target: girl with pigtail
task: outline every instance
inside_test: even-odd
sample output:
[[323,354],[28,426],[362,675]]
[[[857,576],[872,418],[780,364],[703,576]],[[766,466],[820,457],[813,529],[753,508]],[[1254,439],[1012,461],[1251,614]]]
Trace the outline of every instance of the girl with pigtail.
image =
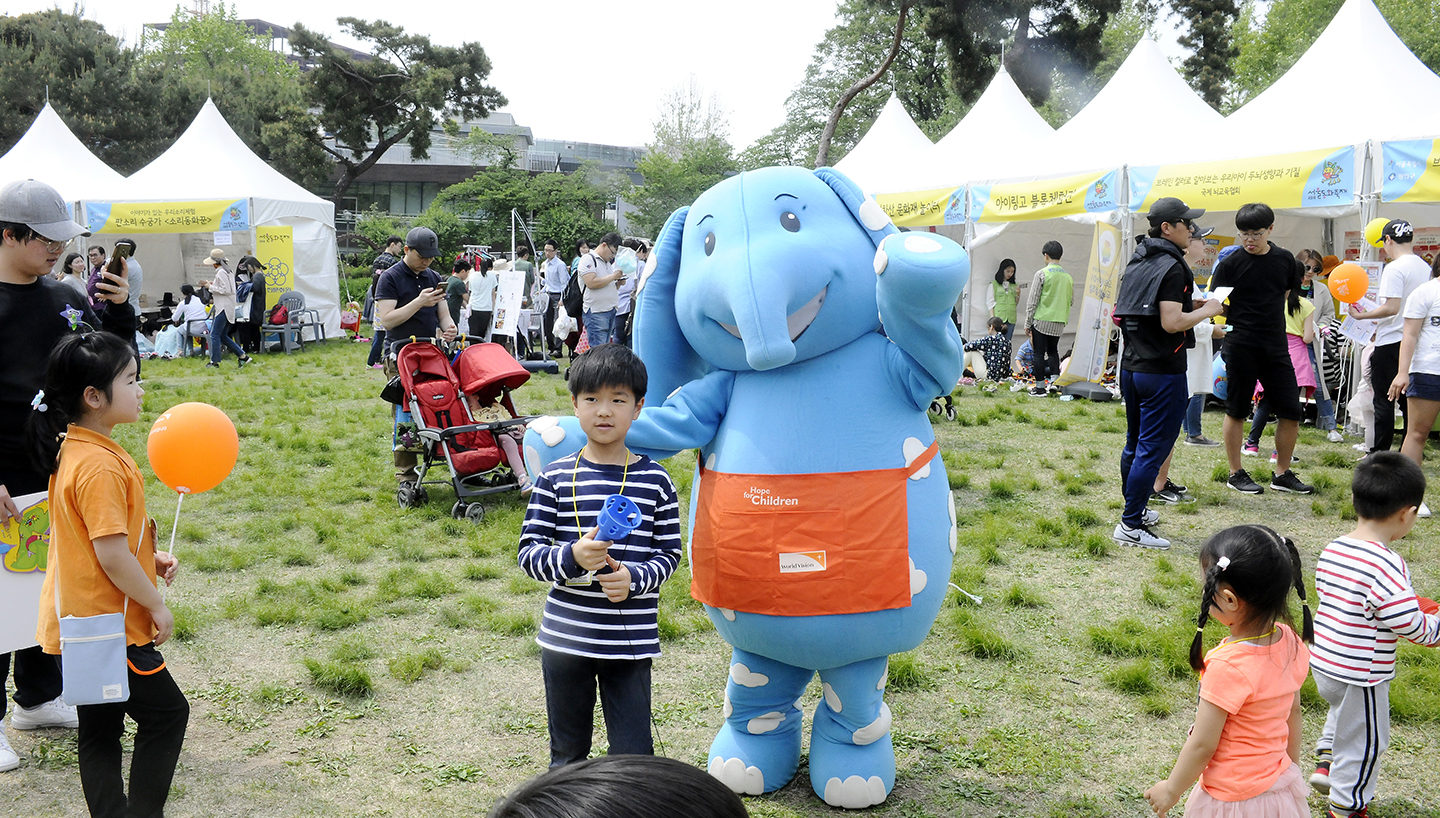
[[[91,332],[64,336],[50,356],[43,390],[34,397],[28,429],[38,470],[51,475],[48,488],[51,535],[36,637],[45,653],[61,654],[60,617],[87,617],[124,612],[129,699],[122,701],[78,706],[78,766],[83,791],[91,816],[161,816],[169,793],[185,733],[190,709],[157,648],[173,633],[174,622],[157,582],[171,583],[179,564],[172,555],[156,549],[155,522],[146,515],[143,478],[133,458],[111,437],[114,426],[138,421],[144,391],[137,381],[137,357],[127,341],[109,333]],[[121,742],[128,714],[137,724],[128,794],[123,775]]]
[[[1170,776],[1143,793],[1155,814],[1163,817],[1199,778],[1183,809],[1186,818],[1308,818],[1307,787],[1298,766],[1301,738],[1300,688],[1308,674],[1309,652],[1305,644],[1313,639],[1313,619],[1307,602],[1300,556],[1293,542],[1262,525],[1241,525],[1221,531],[1209,539],[1199,554],[1204,586],[1196,634],[1191,647],[1190,665],[1201,674],[1196,720]],[[1228,627],[1230,635],[1202,657],[1204,628],[1211,618]],[[1298,637],[1289,623],[1288,596],[1293,587],[1303,603],[1303,633]]]

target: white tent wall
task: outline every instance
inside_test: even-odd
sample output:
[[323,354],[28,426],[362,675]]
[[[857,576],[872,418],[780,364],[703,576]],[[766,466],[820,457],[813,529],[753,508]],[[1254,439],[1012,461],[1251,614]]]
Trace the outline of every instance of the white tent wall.
[[895,190],[893,179],[900,178],[908,179],[916,175],[916,169],[928,167],[933,144],[914,122],[896,95],[892,94],[862,139],[834,166],[867,192]]
[[1044,267],[1040,249],[1049,240],[1060,241],[1064,252],[1060,264],[1074,279],[1074,296],[1070,317],[1060,343],[1062,353],[1073,345],[1075,327],[1083,304],[1085,282],[1094,230],[1094,220],[1055,219],[1029,222],[1012,222],[975,240],[970,249],[971,272],[968,309],[962,324],[966,341],[986,335],[985,323],[990,315],[986,306],[986,293],[1002,260],[1011,259],[1016,263],[1016,278],[1021,287],[1016,329],[1013,345],[1015,350],[1024,342],[1024,321],[1025,305],[1035,273]]

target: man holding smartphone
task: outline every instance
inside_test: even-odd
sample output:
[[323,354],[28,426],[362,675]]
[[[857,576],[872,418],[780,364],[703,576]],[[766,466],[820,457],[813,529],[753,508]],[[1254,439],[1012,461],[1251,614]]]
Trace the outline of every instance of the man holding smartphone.
[[[378,323],[385,328],[388,338],[398,342],[411,337],[420,338],[440,337],[448,341],[456,338],[457,328],[445,301],[445,293],[439,274],[430,269],[430,265],[440,254],[437,235],[429,228],[415,227],[406,235],[403,258],[382,274],[376,287],[375,315]],[[416,453],[398,449],[393,453],[397,479],[403,482],[414,479],[416,473]],[[387,376],[395,375],[392,357],[387,349],[385,358]],[[396,423],[409,423],[409,415],[396,406]]]

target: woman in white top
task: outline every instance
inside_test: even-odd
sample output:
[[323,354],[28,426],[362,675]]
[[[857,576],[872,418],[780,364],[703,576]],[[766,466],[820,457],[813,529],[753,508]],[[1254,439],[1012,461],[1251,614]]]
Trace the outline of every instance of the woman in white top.
[[495,292],[499,279],[493,271],[493,260],[480,255],[467,283],[470,291],[470,314],[468,334],[481,339],[487,339],[493,313]]
[[86,286],[88,277],[88,271],[86,267],[86,258],[81,254],[72,252],[66,257],[61,269],[63,276],[60,280],[75,288],[84,297],[88,297]]
[[1398,372],[1389,388],[1389,397],[1393,401],[1404,395],[1408,398],[1409,414],[1406,432],[1401,451],[1417,463],[1421,463],[1424,446],[1440,411],[1440,277],[1440,255],[1431,265],[1431,278],[1417,288],[1406,298],[1402,311],[1404,321]]
[[222,249],[216,248],[210,252],[210,262],[216,271],[212,281],[200,283],[209,288],[214,297],[214,308],[210,340],[211,359],[207,367],[218,368],[227,346],[237,355],[240,368],[253,361],[230,335],[230,328],[236,319],[236,288],[234,275],[228,268],[228,262]]

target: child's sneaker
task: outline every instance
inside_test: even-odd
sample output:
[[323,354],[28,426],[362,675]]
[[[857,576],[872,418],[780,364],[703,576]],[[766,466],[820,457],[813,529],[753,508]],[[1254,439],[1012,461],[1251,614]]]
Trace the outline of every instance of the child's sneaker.
[[1242,454],[1246,456],[1252,456],[1259,457],[1259,447],[1255,444],[1251,444],[1247,442],[1242,445]]
[[1344,441],[1344,435],[1337,429],[1331,429],[1326,436],[1328,440],[1333,443],[1340,443]]
[[[1270,464],[1276,465],[1278,460],[1278,452],[1273,449],[1269,459]],[[1291,460],[1292,463],[1297,463],[1301,462],[1301,458],[1296,454],[1292,453]]]
[[22,707],[18,705],[11,711],[10,726],[16,730],[31,730],[41,728],[63,728],[74,729],[78,727],[78,719],[76,708],[66,703],[59,697],[31,708]]
[[1309,778],[1309,783],[1311,787],[1322,794],[1328,795],[1331,788],[1329,774],[1331,761],[1327,758],[1318,762],[1315,770]]
[[1368,807],[1362,807],[1360,810],[1352,812],[1344,811],[1338,811],[1332,806],[1328,806],[1325,813],[1326,818],[1369,818],[1368,813]]

